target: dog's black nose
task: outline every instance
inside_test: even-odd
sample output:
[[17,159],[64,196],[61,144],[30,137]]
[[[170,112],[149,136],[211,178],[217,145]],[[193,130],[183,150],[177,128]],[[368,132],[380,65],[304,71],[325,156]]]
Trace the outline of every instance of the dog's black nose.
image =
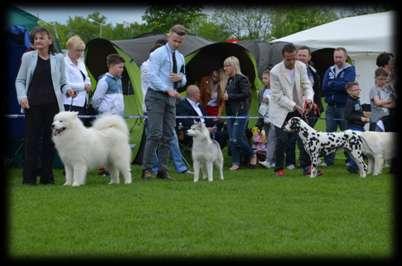
[[55,127],[53,123],[51,126],[52,129]]

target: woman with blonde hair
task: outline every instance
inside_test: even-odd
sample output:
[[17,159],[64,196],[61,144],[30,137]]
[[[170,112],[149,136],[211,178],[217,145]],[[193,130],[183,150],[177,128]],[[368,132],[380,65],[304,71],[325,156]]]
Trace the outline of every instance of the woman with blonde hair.
[[[227,122],[229,138],[229,146],[232,156],[232,165],[230,170],[234,171],[240,169],[240,160],[242,153],[245,158],[249,159],[249,166],[255,167],[257,160],[256,155],[250,146],[245,133],[248,122],[248,115],[251,99],[251,92],[250,83],[247,77],[241,73],[241,70],[239,61],[236,57],[232,56],[224,59],[224,69],[225,73],[228,77],[226,88],[224,95],[224,99],[226,102],[226,114],[229,116],[235,116],[235,118],[229,118]],[[239,116],[244,118],[236,118]]]
[[[83,52],[85,51],[85,44],[81,38],[77,34],[68,39],[66,44],[68,51],[64,58],[66,67],[66,80],[70,87],[67,91],[63,96],[65,109],[68,111],[78,111],[80,115],[86,115],[87,106],[88,102],[88,93],[91,89],[91,83],[84,63],[82,59]],[[89,122],[88,120],[83,120],[88,127]]]

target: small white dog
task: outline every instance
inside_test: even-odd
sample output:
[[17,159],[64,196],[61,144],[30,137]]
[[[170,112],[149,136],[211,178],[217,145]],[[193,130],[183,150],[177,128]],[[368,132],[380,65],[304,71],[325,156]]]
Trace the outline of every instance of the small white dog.
[[381,132],[369,131],[359,132],[359,133],[363,141],[362,148],[362,153],[368,157],[368,174],[373,173],[373,175],[378,175],[381,173],[384,166],[384,160],[390,160],[396,156],[397,148],[397,142],[396,144],[397,137],[397,133],[391,132]]
[[223,180],[224,179],[223,172],[223,155],[219,143],[216,141],[211,139],[209,131],[203,122],[197,122],[191,126],[191,128],[187,130],[187,135],[193,136],[192,155],[194,174],[194,182],[198,182],[199,178],[200,170],[201,168],[202,175],[205,179],[205,173],[207,173],[209,183],[213,181],[213,164],[219,169],[220,173],[220,179]]
[[127,125],[122,117],[115,115],[103,115],[95,120],[92,127],[86,128],[78,117],[78,112],[61,112],[55,115],[52,125],[53,134],[52,139],[60,157],[64,164],[66,180],[64,185],[79,186],[85,184],[86,175],[88,170],[103,166],[111,175],[111,179],[110,184],[119,183],[119,172],[123,175],[125,184],[129,184],[132,182],[130,162],[131,158],[131,150],[129,144],[129,135]]

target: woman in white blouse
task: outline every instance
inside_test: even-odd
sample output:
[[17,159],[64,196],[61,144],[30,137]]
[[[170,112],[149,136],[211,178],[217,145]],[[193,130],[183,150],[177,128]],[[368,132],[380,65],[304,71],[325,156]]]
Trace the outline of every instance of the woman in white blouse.
[[86,115],[86,106],[88,103],[88,93],[91,89],[91,83],[83,61],[81,58],[83,53],[85,50],[85,44],[79,36],[75,35],[68,39],[67,43],[67,47],[68,51],[65,57],[66,80],[69,85],[69,88],[64,95],[64,106],[66,111],[78,111],[80,115]]

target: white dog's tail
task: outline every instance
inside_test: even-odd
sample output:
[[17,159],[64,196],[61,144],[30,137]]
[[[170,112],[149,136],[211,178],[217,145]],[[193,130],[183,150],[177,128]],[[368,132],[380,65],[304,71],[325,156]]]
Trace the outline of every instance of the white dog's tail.
[[109,128],[115,128],[122,132],[127,136],[129,135],[129,131],[126,123],[125,120],[121,117],[117,115],[105,114],[96,119],[93,124],[93,128],[98,129],[96,130],[101,130]]

